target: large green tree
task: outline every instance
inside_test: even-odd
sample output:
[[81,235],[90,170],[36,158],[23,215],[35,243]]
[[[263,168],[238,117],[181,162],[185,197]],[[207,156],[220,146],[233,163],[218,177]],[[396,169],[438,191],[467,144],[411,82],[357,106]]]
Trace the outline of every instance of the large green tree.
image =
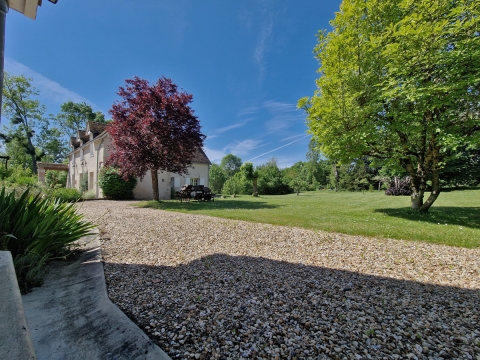
[[265,163],[256,167],[256,171],[258,174],[258,190],[259,194],[266,195],[274,195],[287,194],[291,192],[291,189],[287,183],[287,181],[283,175],[282,170],[279,169],[276,158],[273,157]]
[[245,180],[250,181],[252,181],[253,192],[252,195],[256,197],[258,196],[257,184],[258,176],[258,171],[256,171],[253,165],[253,163],[249,162],[245,162],[247,163],[242,164],[240,170]]
[[223,187],[227,179],[227,177],[224,171],[220,166],[216,164],[212,164],[209,171],[209,185],[211,189],[214,193],[221,193]]
[[39,92],[30,84],[31,80],[22,75],[11,75],[5,71],[4,79],[2,114],[10,120],[9,126],[0,134],[0,138],[7,144],[6,149],[15,149],[16,153],[20,148],[27,154],[30,160],[30,166],[33,173],[37,174],[37,168],[36,161],[42,156],[37,151],[35,144],[35,128],[44,120],[43,115],[46,109],[33,97],[38,96]]
[[[333,30],[328,33],[319,31],[315,54],[320,63],[320,77],[317,81],[317,89],[313,97],[300,99],[298,105],[306,110],[309,129],[327,157],[345,162],[365,156],[374,157],[402,166],[411,179],[411,209],[426,213],[439,195],[441,170],[452,149],[480,141],[480,31],[480,8],[477,0],[390,0],[344,0],[332,24]],[[432,190],[426,202],[424,197],[428,180],[432,181]]]
[[220,166],[223,169],[227,176],[227,178],[231,178],[232,177],[239,171],[241,166],[242,166],[242,161],[239,157],[232,154],[227,154],[229,155],[224,156],[221,161]]
[[84,102],[80,103],[76,103],[72,101],[67,101],[61,105],[61,112],[56,116],[55,120],[66,136],[71,136],[76,134],[78,130],[84,130],[88,121],[92,121],[106,123],[104,114],[98,111],[94,113],[92,107]]

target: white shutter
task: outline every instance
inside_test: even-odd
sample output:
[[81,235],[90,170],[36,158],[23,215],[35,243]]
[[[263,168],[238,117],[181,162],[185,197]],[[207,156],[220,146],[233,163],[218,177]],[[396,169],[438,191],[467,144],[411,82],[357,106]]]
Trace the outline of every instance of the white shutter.
[[185,185],[190,185],[190,178],[185,178]]
[[180,179],[179,177],[175,177],[174,180],[174,187],[180,187]]
[[199,185],[205,185],[204,180],[204,178],[200,178]]

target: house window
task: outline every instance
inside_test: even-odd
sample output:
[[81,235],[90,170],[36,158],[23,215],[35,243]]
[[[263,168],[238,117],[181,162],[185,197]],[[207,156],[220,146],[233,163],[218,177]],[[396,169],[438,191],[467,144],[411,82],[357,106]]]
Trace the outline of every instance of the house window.
[[90,145],[90,157],[93,157],[94,155],[94,145],[93,141]]
[[83,160],[84,158],[84,150],[82,149],[80,149],[80,160]]
[[200,179],[198,178],[190,178],[190,185],[197,186],[200,184]]

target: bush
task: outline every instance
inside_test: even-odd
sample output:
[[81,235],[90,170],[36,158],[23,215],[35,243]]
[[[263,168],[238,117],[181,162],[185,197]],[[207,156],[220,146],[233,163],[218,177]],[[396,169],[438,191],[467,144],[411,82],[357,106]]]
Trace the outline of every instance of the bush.
[[390,186],[385,192],[386,195],[393,196],[407,196],[411,195],[410,182],[411,177],[407,176],[405,178],[401,179],[397,177],[396,177],[391,181]]
[[87,191],[88,191],[88,177],[85,175],[84,175],[81,180],[80,185],[80,191],[82,194]]
[[48,196],[54,198],[63,203],[69,203],[76,202],[80,200],[82,196],[78,190],[74,188],[57,188],[47,192]]
[[17,187],[31,187],[36,185],[38,181],[37,175],[33,174],[30,168],[24,169],[20,167],[18,165],[17,167],[13,167],[2,171],[1,177],[5,176],[7,177],[2,178],[3,182],[8,186]]
[[85,199],[95,199],[96,195],[96,194],[95,190],[90,190],[88,191],[87,191],[82,194],[82,198]]
[[47,170],[45,174],[45,183],[51,188],[66,187],[67,179],[67,175],[68,175],[66,171],[54,170]]
[[0,180],[4,180],[11,176],[12,172],[12,170],[10,167],[8,168],[4,166],[3,165],[0,160]]
[[126,182],[119,174],[119,169],[112,167],[106,167],[102,168],[99,174],[99,185],[103,192],[103,195],[107,198],[116,200],[131,199],[133,198],[133,190],[137,184],[137,180],[132,175]]
[[226,181],[222,189],[222,194],[230,195],[237,194],[247,195],[248,194],[252,194],[253,188],[252,181],[248,181],[244,179],[241,173],[237,173],[231,178]]
[[94,225],[89,222],[82,221],[83,215],[76,214],[75,204],[62,203],[58,200],[48,197],[42,198],[40,194],[32,196],[27,188],[17,199],[13,191],[7,194],[6,189],[2,188],[0,192],[0,251],[11,251],[21,291],[27,291],[30,287],[41,285],[46,270],[45,265],[48,259],[63,253],[71,247],[75,241],[86,235],[90,235]]
[[46,264],[49,259],[50,255],[46,254],[42,256],[34,253],[27,253],[22,255],[17,256],[14,260],[14,266],[20,290],[25,293],[29,291],[30,288],[35,287],[41,286],[43,284],[44,278],[47,272]]

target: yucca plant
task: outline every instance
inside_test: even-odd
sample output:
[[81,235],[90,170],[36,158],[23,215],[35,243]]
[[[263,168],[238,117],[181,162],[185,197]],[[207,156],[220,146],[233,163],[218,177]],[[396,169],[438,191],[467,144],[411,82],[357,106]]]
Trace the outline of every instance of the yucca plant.
[[32,197],[28,189],[16,197],[14,192],[7,193],[6,189],[2,188],[0,195],[0,250],[6,250],[11,252],[13,257],[18,279],[22,290],[26,290],[30,286],[39,285],[44,274],[44,267],[47,260],[58,255],[72,246],[74,242],[84,236],[91,234],[94,227],[92,223],[83,220],[83,215],[77,213],[73,203],[63,203],[58,200],[50,198],[42,198],[40,194]]

